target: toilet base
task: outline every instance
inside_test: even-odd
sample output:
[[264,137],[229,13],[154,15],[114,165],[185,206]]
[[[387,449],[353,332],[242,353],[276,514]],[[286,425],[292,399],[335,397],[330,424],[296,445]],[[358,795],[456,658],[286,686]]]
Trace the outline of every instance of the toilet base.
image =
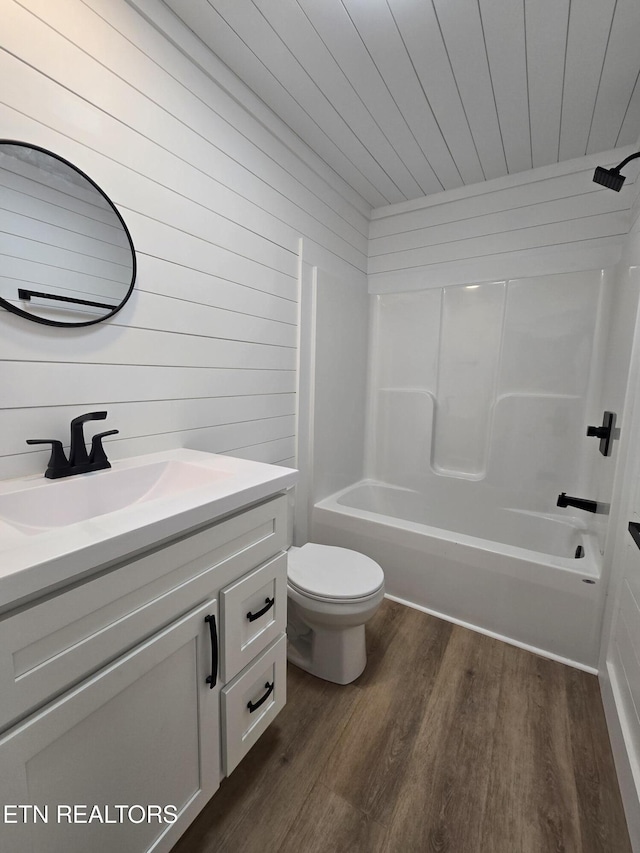
[[362,674],[366,665],[365,624],[335,630],[320,626],[310,627],[307,624],[305,633],[298,633],[296,623],[292,622],[288,629],[289,637],[287,657],[291,663],[317,677],[342,685],[352,682]]

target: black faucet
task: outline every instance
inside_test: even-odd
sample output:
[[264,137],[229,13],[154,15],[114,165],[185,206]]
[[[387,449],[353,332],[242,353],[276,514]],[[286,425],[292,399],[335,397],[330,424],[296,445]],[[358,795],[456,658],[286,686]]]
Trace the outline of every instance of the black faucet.
[[106,410],[84,414],[75,418],[71,422],[71,443],[68,461],[65,455],[61,441],[49,439],[29,439],[25,442],[30,445],[41,444],[51,444],[52,451],[45,474],[46,478],[53,479],[105,469],[111,467],[102,444],[102,439],[106,436],[116,434],[120,431],[113,429],[93,435],[90,453],[87,452],[83,430],[84,423],[93,420],[104,420],[107,416]]
[[89,464],[89,458],[86,447],[83,429],[84,423],[94,420],[105,420],[107,416],[107,411],[97,411],[78,416],[71,421],[70,428],[71,438],[69,456],[69,466],[76,468]]
[[558,495],[557,506],[565,508],[570,506],[578,508],[589,512],[596,513],[598,508],[598,505],[596,501],[574,497],[569,496],[564,492]]

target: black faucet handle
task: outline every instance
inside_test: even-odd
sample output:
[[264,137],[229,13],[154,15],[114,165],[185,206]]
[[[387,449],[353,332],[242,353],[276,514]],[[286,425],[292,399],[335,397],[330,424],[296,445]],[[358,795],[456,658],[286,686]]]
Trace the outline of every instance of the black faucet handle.
[[69,467],[69,463],[63,449],[61,440],[45,439],[27,439],[26,443],[30,445],[50,444],[52,448],[51,455],[45,473],[45,477],[53,479],[63,476]]
[[111,467],[102,443],[102,439],[107,436],[118,434],[119,430],[114,429],[95,434],[92,439],[91,449],[89,457],[89,461],[94,471],[100,468],[106,468]]

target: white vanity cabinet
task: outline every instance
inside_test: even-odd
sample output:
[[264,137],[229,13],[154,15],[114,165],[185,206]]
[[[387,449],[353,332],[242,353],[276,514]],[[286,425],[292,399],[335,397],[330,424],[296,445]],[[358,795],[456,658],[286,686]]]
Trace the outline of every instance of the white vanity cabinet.
[[281,495],[113,566],[5,615],[0,621],[0,792],[0,849],[20,853],[95,853],[169,851],[191,821],[283,706],[286,696],[286,497]]

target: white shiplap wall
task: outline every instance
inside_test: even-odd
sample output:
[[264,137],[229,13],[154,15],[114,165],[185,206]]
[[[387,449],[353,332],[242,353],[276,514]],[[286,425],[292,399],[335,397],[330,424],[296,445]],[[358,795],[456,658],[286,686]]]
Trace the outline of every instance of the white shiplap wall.
[[42,471],[47,452],[32,452],[23,442],[28,437],[67,437],[71,417],[102,406],[109,411],[108,426],[121,431],[107,446],[112,459],[180,445],[274,462],[293,462],[295,442],[299,240],[304,237],[307,256],[337,273],[349,285],[365,288],[367,206],[269,111],[157,0],[139,0],[137,9],[121,0],[0,0],[1,137],[32,142],[64,156],[92,177],[115,203],[129,226],[138,256],[138,280],[132,299],[114,319],[94,327],[64,330],[37,326],[3,311],[0,315],[0,436],[0,478]]
[[[640,522],[640,493],[638,486],[640,475],[640,408],[638,404],[640,388],[640,341],[638,337],[637,311],[640,295],[640,191],[636,189],[629,234],[624,243],[622,258],[618,270],[618,309],[612,325],[613,332],[624,341],[624,353],[631,352],[631,364],[626,392],[620,414],[620,443],[605,556],[606,569],[610,574],[609,591],[605,613],[600,660],[600,675],[604,703],[633,849],[640,849],[640,553],[628,530],[629,521]],[[622,397],[625,389],[620,389],[616,396]]]
[[369,246],[369,289],[373,294],[494,280],[607,268],[618,260],[623,237],[628,231],[629,210],[634,191],[633,182],[637,169],[626,168],[627,182],[618,194],[592,182],[595,165],[614,166],[635,149],[628,147],[596,156],[582,158],[408,202],[375,209],[372,215]]

